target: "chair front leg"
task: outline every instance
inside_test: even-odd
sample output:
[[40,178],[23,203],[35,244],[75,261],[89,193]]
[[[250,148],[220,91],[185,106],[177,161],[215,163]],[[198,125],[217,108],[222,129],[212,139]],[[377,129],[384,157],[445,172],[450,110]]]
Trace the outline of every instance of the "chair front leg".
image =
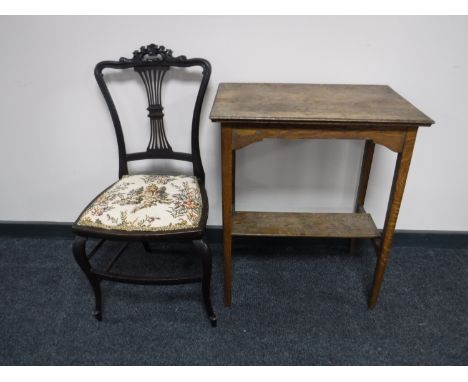
[[193,241],[195,247],[197,251],[200,255],[202,260],[203,271],[202,286],[202,293],[206,311],[211,324],[214,327],[216,327],[217,321],[217,317],[213,310],[210,293],[211,276],[212,268],[212,257],[211,252],[209,248],[204,239],[201,239]]
[[94,276],[91,272],[91,266],[88,260],[86,253],[86,237],[76,236],[73,245],[73,254],[76,261],[84,273],[90,283],[94,293],[95,299],[95,311],[93,312],[93,316],[100,321],[102,320],[102,308],[101,310],[102,301],[100,283],[101,280]]
[[142,241],[143,246],[146,252],[152,252],[152,250],[148,241]]

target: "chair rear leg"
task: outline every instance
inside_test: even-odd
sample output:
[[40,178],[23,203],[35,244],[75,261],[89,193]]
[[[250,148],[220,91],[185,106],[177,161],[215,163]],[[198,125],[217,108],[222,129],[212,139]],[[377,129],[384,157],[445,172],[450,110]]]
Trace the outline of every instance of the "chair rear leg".
[[217,324],[217,317],[213,310],[210,294],[211,275],[212,269],[212,258],[210,250],[204,239],[199,240],[194,240],[193,242],[197,251],[200,255],[202,260],[203,271],[202,286],[202,293],[206,311],[211,324],[215,328]]
[[73,245],[73,254],[76,261],[84,273],[90,283],[94,293],[95,299],[95,311],[93,312],[93,316],[100,321],[102,320],[102,301],[100,284],[101,280],[95,277],[91,272],[91,267],[86,255],[86,238],[84,237],[76,236]]
[[146,241],[142,241],[143,246],[146,252],[152,252],[152,250],[149,243]]

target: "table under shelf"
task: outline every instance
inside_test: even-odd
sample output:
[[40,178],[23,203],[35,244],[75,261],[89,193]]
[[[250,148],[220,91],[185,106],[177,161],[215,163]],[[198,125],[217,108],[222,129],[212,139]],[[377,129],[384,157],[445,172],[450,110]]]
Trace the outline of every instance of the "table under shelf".
[[233,213],[232,226],[232,236],[272,236],[336,238],[379,238],[380,234],[370,214],[366,213],[302,213],[280,212],[263,212],[237,211]]

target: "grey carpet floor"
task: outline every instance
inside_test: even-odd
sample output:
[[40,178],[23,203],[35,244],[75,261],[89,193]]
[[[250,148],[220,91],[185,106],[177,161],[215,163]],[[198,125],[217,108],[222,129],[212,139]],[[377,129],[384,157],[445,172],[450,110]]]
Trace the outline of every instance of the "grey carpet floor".
[[[92,319],[93,302],[90,287],[71,256],[71,240],[67,238],[35,238],[1,237],[0,245],[0,365],[361,365],[468,365],[468,248],[452,248],[397,246],[393,249],[378,304],[374,310],[368,310],[366,304],[375,263],[373,249],[364,243],[354,257],[347,254],[345,242],[304,240],[238,240],[235,244],[233,307],[224,309],[222,302],[222,254],[220,245],[212,245],[214,259],[212,292],[214,307],[219,319],[217,329],[210,326],[203,309],[199,284],[176,286],[138,286],[103,282],[103,322]],[[198,268],[197,258],[186,251],[190,247],[158,245],[159,254],[146,253],[140,245],[132,244],[117,267],[154,273],[169,274],[176,268],[187,273]],[[115,243],[105,243],[102,255],[95,262],[105,264],[116,247]]]

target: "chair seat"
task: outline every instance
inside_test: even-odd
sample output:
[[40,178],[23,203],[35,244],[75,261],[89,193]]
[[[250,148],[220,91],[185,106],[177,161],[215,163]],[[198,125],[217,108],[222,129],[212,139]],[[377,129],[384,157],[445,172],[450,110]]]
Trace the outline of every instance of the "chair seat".
[[199,227],[203,212],[203,200],[199,184],[196,177],[181,175],[126,175],[103,192],[85,209],[76,222],[76,226],[117,231],[136,232],[156,232],[190,230]]

